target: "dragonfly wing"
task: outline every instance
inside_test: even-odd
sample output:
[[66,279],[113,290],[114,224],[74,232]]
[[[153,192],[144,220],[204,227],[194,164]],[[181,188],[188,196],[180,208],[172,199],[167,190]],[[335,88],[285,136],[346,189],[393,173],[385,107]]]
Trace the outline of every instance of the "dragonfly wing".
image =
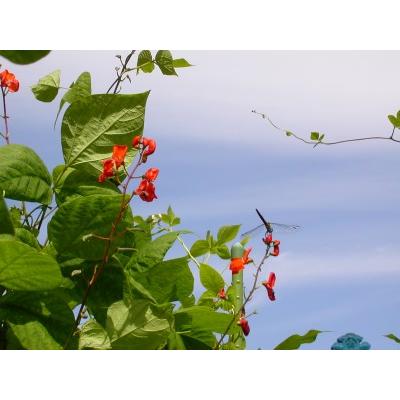
[[263,229],[266,230],[266,228],[264,224],[261,224],[256,227],[242,234],[241,237],[250,236],[252,236],[256,234],[257,233],[261,232]]
[[300,228],[300,226],[298,225],[294,225],[277,223],[271,222],[273,229],[279,232],[295,232],[299,230]]

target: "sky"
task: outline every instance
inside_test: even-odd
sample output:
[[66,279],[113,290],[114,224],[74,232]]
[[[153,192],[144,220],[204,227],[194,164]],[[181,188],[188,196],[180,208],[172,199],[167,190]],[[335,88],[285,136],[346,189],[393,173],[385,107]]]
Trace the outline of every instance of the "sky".
[[[370,343],[373,349],[397,349],[398,345],[382,336],[389,333],[400,335],[399,305],[400,259],[398,232],[400,189],[398,176],[399,142],[373,141],[313,148],[300,143],[276,130],[251,110],[266,113],[277,124],[305,137],[312,131],[320,131],[329,140],[390,134],[392,128],[386,116],[398,112],[400,101],[399,83],[400,51],[173,51],[174,58],[185,57],[194,67],[178,70],[179,77],[164,76],[157,72],[135,76],[132,83],[123,85],[124,94],[151,90],[147,105],[144,135],[156,139],[158,147],[151,161],[160,171],[157,187],[158,200],[152,203],[134,203],[134,212],[144,215],[162,212],[170,205],[181,218],[183,227],[203,237],[208,229],[215,233],[221,225],[241,224],[243,232],[258,224],[256,206],[271,221],[301,225],[301,229],[295,233],[274,235],[281,240],[281,256],[268,260],[263,272],[263,280],[270,270],[277,274],[276,302],[270,303],[263,288],[259,290],[247,312],[258,311],[249,319],[251,332],[247,340],[249,349],[271,349],[293,333],[304,334],[311,328],[324,331],[313,344],[304,345],[303,349],[329,349],[338,337],[348,332],[357,333]],[[104,93],[114,78],[115,56],[127,51],[55,51],[38,63],[27,66],[16,66],[4,61],[2,67],[11,69],[21,81],[21,91],[7,98],[12,142],[29,145],[44,159],[50,170],[63,161],[60,142],[60,124],[52,128],[62,93],[52,104],[35,101],[29,87],[47,73],[60,68],[62,86],[67,87],[82,71],[91,71],[93,93]],[[254,261],[261,260],[264,248],[260,235],[250,242]],[[222,272],[228,264],[211,258],[209,263]],[[248,265],[245,272],[248,288],[255,268]],[[183,250],[175,247],[168,256],[183,255]],[[197,237],[193,235],[185,238],[190,245]],[[200,287],[196,283],[195,292],[200,294]],[[224,277],[229,281],[229,273],[225,270]]]

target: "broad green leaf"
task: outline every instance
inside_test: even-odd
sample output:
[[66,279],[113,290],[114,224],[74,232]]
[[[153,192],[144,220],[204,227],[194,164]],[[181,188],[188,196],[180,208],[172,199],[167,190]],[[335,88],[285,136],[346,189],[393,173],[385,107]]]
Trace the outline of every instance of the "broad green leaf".
[[232,225],[230,226],[224,226],[219,229],[217,236],[217,241],[219,245],[224,244],[231,241],[232,240],[236,237],[239,231],[240,227],[240,225]]
[[144,286],[160,304],[167,302],[171,302],[185,299],[192,294],[193,290],[194,282],[193,276],[188,265],[188,261],[186,257],[185,257],[164,261],[151,268],[147,271],[142,273],[134,273],[133,278]]
[[202,293],[198,300],[197,305],[201,306],[205,306],[211,308],[215,307],[214,306],[214,301],[216,297],[216,293],[215,292],[210,290],[206,290],[206,291]]
[[173,65],[173,60],[171,52],[168,50],[159,50],[156,54],[155,60],[162,73],[165,75],[177,75]]
[[15,232],[13,223],[6,203],[3,197],[2,191],[0,189],[0,234],[7,234],[14,235]]
[[388,334],[384,336],[394,341],[399,344],[400,344],[400,338],[399,338],[393,334]]
[[1,50],[0,55],[4,57],[10,61],[16,64],[20,64],[24,65],[33,63],[41,59],[49,54],[51,50]]
[[205,254],[210,252],[210,245],[208,241],[206,240],[197,240],[192,246],[190,250],[191,253],[193,257],[197,257]]
[[[84,171],[77,170],[72,168],[67,168],[58,179],[54,179],[57,183],[54,189],[57,204],[59,205],[66,202],[74,199],[92,195],[115,195],[120,193],[116,185],[109,181],[99,183],[96,178],[88,174]],[[59,166],[55,168],[64,170],[64,166]],[[53,171],[53,175],[55,175],[55,171]]]
[[319,139],[319,133],[317,132],[311,132],[310,137],[311,140],[316,141]]
[[276,350],[291,350],[298,349],[302,344],[313,343],[316,339],[319,334],[323,332],[324,331],[314,330],[309,330],[306,334],[301,336],[301,335],[296,334],[289,337],[282,342],[273,349]]
[[83,72],[77,79],[76,81],[72,83],[68,91],[64,95],[61,99],[55,122],[56,123],[59,115],[65,103],[70,103],[70,104],[83,98],[91,95],[91,76],[89,72]]
[[177,232],[171,232],[161,236],[150,242],[142,243],[141,247],[138,248],[138,252],[133,255],[130,260],[126,266],[127,269],[131,269],[143,272],[153,267],[157,264],[163,261],[164,257],[168,251],[172,246],[176,240],[177,236]]
[[139,55],[137,61],[137,66],[138,68],[137,71],[138,74],[141,69],[144,73],[151,73],[154,69],[154,63],[153,61],[151,52],[148,50],[144,50],[139,53]]
[[[0,315],[6,319],[8,325],[16,337],[23,348],[39,350],[62,349],[65,343],[74,323],[74,316],[72,311],[64,301],[58,296],[50,292],[46,293],[40,292],[24,292],[20,293],[15,293],[1,297],[0,302]],[[74,347],[74,340],[71,340],[71,347]]]
[[398,119],[393,115],[388,115],[388,118],[389,120],[395,128],[399,128],[400,126],[400,120]]
[[176,331],[181,332],[195,330],[207,330],[211,332],[221,333],[225,333],[230,323],[231,325],[228,334],[237,330],[237,324],[232,323],[233,315],[231,314],[216,312],[207,307],[201,306],[194,306],[187,308],[178,310],[175,314],[175,323]]
[[400,111],[398,111],[396,115],[398,121],[400,121]]
[[215,337],[213,333],[208,330],[194,329],[187,333],[181,333],[179,334],[183,342],[186,349],[189,350],[212,350],[215,346],[217,342]]
[[56,70],[51,73],[41,78],[37,84],[32,86],[31,89],[36,99],[40,101],[47,102],[51,102],[57,96],[60,85],[60,76],[61,70]]
[[168,338],[167,343],[167,349],[170,350],[186,350],[186,347],[184,343],[180,334],[175,332],[171,332]]
[[16,200],[22,200],[50,204],[52,196],[51,185],[51,177],[46,167],[38,155],[31,149],[25,146],[16,144],[12,144],[0,147],[0,190],[4,191],[4,197]]
[[[59,254],[91,260],[100,260],[103,256],[106,242],[103,238],[109,237],[112,225],[120,211],[123,199],[122,195],[93,195],[74,199],[61,205],[52,218],[48,226],[48,235],[50,240]],[[125,241],[121,234],[132,224],[129,211],[117,226],[115,231],[113,240],[110,249],[110,254]]]
[[174,68],[178,68],[191,67],[192,65],[186,60],[182,58],[178,59],[174,59],[173,62],[173,66]]
[[113,349],[139,349],[143,350],[158,349],[164,347],[170,334],[171,330],[172,315],[170,307],[158,307],[145,300],[136,300],[129,306],[122,301],[114,303],[108,310],[106,330],[110,338]]
[[15,228],[15,237],[20,241],[30,246],[31,247],[38,249],[36,250],[41,250],[41,247],[35,235],[28,230],[24,228]]
[[212,267],[206,264],[200,264],[200,280],[203,286],[207,289],[212,292],[216,295],[225,285],[225,281],[224,280],[218,271],[217,271]]
[[134,135],[141,135],[143,131],[145,107],[149,92],[144,93],[128,95],[124,94],[108,94],[88,96],[71,104],[64,114],[61,130],[62,138],[62,146],[65,163],[68,167],[73,167],[80,170],[84,170],[97,178],[102,170],[101,160],[111,157],[113,145],[129,145],[127,167],[130,160],[137,151],[130,146]]
[[230,251],[226,245],[222,245],[214,248],[213,251],[222,259],[230,259],[231,257]]
[[102,326],[93,319],[91,319],[82,326],[80,330],[79,337],[79,349],[91,349],[104,350],[111,349],[111,343],[106,331],[104,330]]
[[57,287],[61,284],[62,278],[59,266],[53,258],[23,243],[11,240],[0,241],[0,285],[13,290],[23,290],[27,291],[44,290],[52,289]]

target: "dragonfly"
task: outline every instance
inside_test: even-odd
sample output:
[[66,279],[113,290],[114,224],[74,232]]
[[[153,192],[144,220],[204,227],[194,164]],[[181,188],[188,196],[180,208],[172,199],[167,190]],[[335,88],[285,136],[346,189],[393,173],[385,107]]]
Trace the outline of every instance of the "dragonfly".
[[241,237],[250,236],[252,236],[257,233],[263,229],[265,229],[267,234],[272,234],[272,232],[276,229],[277,231],[286,232],[295,232],[299,230],[300,229],[300,225],[291,225],[279,223],[271,222],[267,221],[263,216],[257,208],[256,211],[258,215],[262,222],[263,223],[250,230],[242,234]]

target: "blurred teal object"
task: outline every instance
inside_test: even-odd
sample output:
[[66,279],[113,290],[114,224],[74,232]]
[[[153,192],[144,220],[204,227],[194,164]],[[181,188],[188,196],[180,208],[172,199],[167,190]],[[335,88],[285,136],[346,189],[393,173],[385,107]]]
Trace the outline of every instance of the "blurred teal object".
[[331,350],[368,350],[372,347],[371,346],[368,342],[363,341],[362,337],[356,334],[352,333],[348,333],[338,338],[336,342],[331,346]]

